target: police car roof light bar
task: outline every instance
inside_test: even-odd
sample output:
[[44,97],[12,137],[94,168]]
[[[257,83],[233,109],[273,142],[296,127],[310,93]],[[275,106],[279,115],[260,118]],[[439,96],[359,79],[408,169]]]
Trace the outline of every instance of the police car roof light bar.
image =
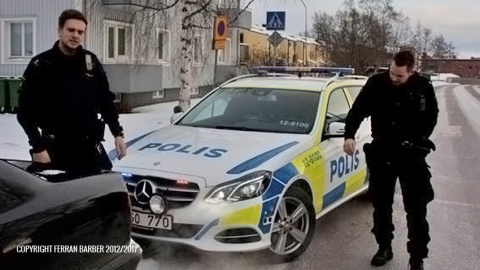
[[274,66],[257,66],[252,68],[253,73],[269,72],[292,73],[330,73],[339,74],[339,76],[348,75],[354,75],[354,68],[332,67],[296,67]]

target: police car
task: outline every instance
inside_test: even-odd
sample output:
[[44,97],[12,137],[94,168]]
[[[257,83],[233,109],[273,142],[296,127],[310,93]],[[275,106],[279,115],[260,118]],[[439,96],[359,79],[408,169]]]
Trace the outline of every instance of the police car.
[[[122,174],[131,196],[133,236],[145,239],[181,243],[210,251],[240,251],[269,250],[278,258],[287,261],[294,259],[304,252],[313,237],[316,219],[367,189],[366,166],[362,145],[370,139],[370,126],[365,121],[356,135],[357,149],[353,157],[343,153],[344,120],[356,96],[366,81],[367,77],[350,75],[354,70],[346,68],[281,68],[265,67],[257,69],[258,73],[235,78],[213,90],[196,105],[170,125],[129,142],[129,156],[114,162],[114,169]],[[338,74],[332,78],[300,75],[325,73]],[[277,73],[292,72],[301,76]]]

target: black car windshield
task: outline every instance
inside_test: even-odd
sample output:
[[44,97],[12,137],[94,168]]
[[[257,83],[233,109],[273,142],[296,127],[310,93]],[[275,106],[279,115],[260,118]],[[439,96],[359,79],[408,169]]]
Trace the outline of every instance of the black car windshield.
[[308,134],[312,129],[316,118],[320,96],[320,92],[282,89],[254,88],[221,88],[200,103],[187,114],[177,125],[209,128],[283,133]]

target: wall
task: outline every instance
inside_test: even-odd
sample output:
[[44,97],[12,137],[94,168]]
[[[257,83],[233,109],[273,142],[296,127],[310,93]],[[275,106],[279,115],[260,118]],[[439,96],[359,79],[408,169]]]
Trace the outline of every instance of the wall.
[[424,60],[425,64],[424,71],[433,71],[437,73],[452,73],[460,76],[466,78],[473,78],[480,77],[480,59],[428,59]]
[[[46,1],[32,0],[0,0],[0,20],[5,20],[17,18],[34,18],[34,39],[33,43],[34,55],[38,54],[46,50],[50,49],[58,38],[57,30],[58,24],[58,17],[63,10],[77,7],[79,1],[73,0],[50,0]],[[15,76],[22,75],[30,59],[25,59],[12,63],[6,59],[4,43],[6,39],[5,27],[1,27],[0,32],[0,75]]]

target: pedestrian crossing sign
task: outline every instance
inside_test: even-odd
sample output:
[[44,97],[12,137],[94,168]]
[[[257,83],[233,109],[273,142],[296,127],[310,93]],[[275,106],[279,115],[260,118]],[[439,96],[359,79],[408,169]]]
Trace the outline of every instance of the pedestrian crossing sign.
[[275,11],[273,12],[267,12],[267,18],[266,29],[269,30],[279,30],[281,31],[285,30],[285,13],[287,12],[279,11]]

